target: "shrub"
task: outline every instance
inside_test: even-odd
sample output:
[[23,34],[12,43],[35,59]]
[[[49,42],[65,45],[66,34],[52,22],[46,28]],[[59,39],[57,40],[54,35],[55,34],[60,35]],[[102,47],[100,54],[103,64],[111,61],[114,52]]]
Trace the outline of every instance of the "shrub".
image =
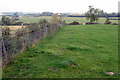
[[74,22],[69,23],[69,25],[79,25],[79,22],[74,21]]
[[114,23],[111,25],[118,25],[118,23]]
[[104,24],[111,24],[111,22],[109,18],[106,18],[106,20]]
[[22,22],[16,22],[12,25],[22,25],[24,23]]
[[89,25],[98,24],[100,23],[95,23],[87,22],[86,25]]
[[106,24],[111,24],[111,22],[106,22],[108,23],[103,23]]
[[41,27],[50,26],[49,22],[45,19],[41,19],[39,22],[39,24]]
[[11,18],[4,16],[2,16],[2,25],[11,25],[15,23]]
[[53,24],[57,24],[57,23],[62,21],[62,16],[61,16],[57,14],[53,14],[52,17],[51,21]]

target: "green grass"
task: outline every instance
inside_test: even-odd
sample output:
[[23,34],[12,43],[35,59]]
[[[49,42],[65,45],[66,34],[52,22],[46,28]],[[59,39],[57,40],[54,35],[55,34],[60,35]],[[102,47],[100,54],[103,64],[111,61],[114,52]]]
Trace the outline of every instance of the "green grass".
[[25,23],[32,23],[39,22],[39,20],[44,19],[51,20],[51,17],[47,16],[35,17],[30,17],[22,16],[19,21],[21,21]]
[[[51,20],[51,16],[47,16],[35,17],[28,17],[22,16],[24,17],[21,17],[19,21],[23,21],[25,23],[30,23],[39,22],[40,19],[47,19],[49,22]],[[84,17],[63,17],[62,19],[66,21],[66,23],[69,23],[74,21],[78,21],[80,23],[85,23],[89,21]],[[98,20],[99,23],[104,23],[106,19],[107,18],[99,18],[99,22]],[[118,23],[118,20],[109,20],[113,23]]]
[[[118,74],[118,30],[118,26],[108,25],[70,25],[72,26],[67,26],[63,27],[57,31],[53,34],[48,36],[34,45],[32,48],[26,50],[17,56],[14,60],[14,62],[4,68],[3,73],[3,78],[13,77],[16,78],[113,78],[118,77],[117,72]],[[105,74],[107,72],[113,72],[116,74],[112,76]]]

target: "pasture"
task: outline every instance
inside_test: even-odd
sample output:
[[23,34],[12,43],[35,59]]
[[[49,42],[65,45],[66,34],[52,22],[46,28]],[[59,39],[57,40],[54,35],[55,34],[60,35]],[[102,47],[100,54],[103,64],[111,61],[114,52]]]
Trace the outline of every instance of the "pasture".
[[[47,19],[49,22],[51,20],[51,16],[47,16],[35,17],[28,17],[22,16],[19,21],[23,21],[25,23],[30,23],[39,22],[39,20],[43,19]],[[62,20],[65,20],[67,24],[68,23],[75,21],[79,21],[77,22],[82,23],[90,22],[84,17],[62,17]],[[99,18],[98,24],[99,23],[104,23],[106,19],[107,18]],[[113,23],[118,23],[118,20],[109,20]]]
[[[30,48],[17,55],[14,59],[14,62],[4,68],[3,73],[3,78],[52,78],[114,78],[118,77],[118,26],[114,25],[69,25],[59,29],[59,30],[43,39],[38,42]],[[106,74],[106,72],[113,72],[116,74],[112,76]]]

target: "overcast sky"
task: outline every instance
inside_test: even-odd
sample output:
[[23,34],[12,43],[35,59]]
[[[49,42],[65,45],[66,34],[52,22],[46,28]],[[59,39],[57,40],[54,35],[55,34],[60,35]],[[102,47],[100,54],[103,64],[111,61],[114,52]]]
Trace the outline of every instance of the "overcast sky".
[[118,12],[118,4],[119,0],[0,0],[0,12],[15,12],[13,11],[18,12],[42,12],[46,11],[58,13],[60,12],[64,12],[79,13],[83,13],[87,11],[88,10],[88,6],[91,5],[92,5],[96,8],[98,8],[102,9],[106,12]]

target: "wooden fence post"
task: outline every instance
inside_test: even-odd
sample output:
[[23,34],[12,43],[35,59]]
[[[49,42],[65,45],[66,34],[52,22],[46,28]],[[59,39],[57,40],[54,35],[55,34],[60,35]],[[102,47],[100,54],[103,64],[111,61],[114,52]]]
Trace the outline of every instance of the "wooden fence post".
[[6,49],[5,44],[3,38],[4,36],[5,38],[5,34],[3,37],[2,32],[3,34],[2,29],[1,27],[0,31],[1,29],[0,33],[1,31],[1,46],[2,50],[0,54],[1,55],[2,63],[2,67],[3,67],[9,63],[11,61],[9,56],[10,56],[7,50]]
[[2,29],[0,25],[0,77],[2,80]]

